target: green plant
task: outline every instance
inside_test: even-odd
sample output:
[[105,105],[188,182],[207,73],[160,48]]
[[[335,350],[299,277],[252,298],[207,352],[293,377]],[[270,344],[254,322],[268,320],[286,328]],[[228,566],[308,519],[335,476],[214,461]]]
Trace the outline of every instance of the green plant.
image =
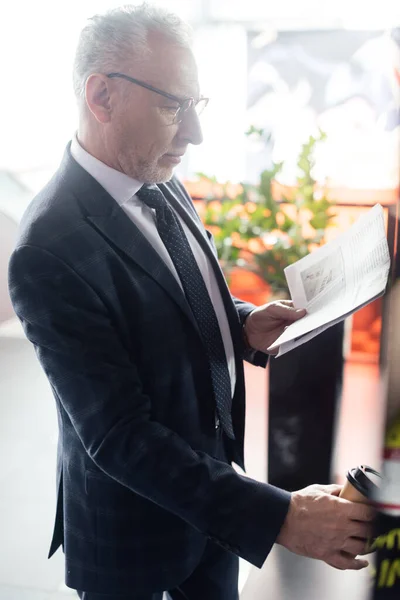
[[[310,136],[307,142],[303,144],[297,161],[298,174],[296,186],[287,193],[282,193],[276,199],[276,180],[282,169],[284,163],[276,163],[261,173],[258,185],[243,183],[235,187],[229,182],[220,185],[215,178],[199,173],[200,178],[207,180],[210,186],[210,192],[205,199],[204,223],[213,233],[220,261],[228,280],[233,268],[241,268],[253,271],[269,284],[272,292],[287,295],[287,287],[283,269],[305,256],[314,248],[324,243],[326,230],[332,217],[330,209],[333,204],[318,187],[312,174],[315,162],[314,152],[316,145],[325,139],[325,134],[321,131],[317,137]],[[251,128],[247,134],[263,136],[262,130]]]

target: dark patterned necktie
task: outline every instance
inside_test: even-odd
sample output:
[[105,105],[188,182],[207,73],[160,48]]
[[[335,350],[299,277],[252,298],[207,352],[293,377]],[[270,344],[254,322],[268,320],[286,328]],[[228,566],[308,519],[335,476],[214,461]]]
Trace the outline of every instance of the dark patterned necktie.
[[155,209],[158,232],[173,262],[179,277],[188,302],[203,338],[210,365],[212,383],[218,416],[225,432],[231,439],[235,438],[233,430],[231,411],[232,406],[231,383],[221,332],[215,311],[201,273],[181,224],[162,193],[157,186],[144,185],[137,193],[137,197],[150,208]]

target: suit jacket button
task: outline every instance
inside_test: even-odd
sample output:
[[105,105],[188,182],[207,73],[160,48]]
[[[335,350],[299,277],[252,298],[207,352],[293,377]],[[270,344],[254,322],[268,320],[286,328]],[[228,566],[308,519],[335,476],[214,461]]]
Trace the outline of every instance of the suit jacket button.
[[218,417],[216,415],[215,420],[215,429],[218,430],[220,426],[220,421]]

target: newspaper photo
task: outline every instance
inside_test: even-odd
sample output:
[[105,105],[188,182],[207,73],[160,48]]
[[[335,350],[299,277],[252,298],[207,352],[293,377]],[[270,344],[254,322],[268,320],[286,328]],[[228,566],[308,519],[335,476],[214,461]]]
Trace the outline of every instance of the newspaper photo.
[[285,275],[292,300],[296,309],[305,308],[307,312],[306,316],[288,327],[268,350],[275,350],[279,347],[278,357],[308,341],[329,327],[341,321],[385,293],[390,265],[389,247],[387,243],[383,208],[378,204],[357,220],[355,224],[335,239],[285,269]]

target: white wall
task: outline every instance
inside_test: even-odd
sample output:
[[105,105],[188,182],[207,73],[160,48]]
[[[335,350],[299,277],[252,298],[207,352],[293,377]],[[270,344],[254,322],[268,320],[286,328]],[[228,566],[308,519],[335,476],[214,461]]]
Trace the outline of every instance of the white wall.
[[2,212],[0,212],[0,324],[14,316],[14,314],[8,292],[7,280],[8,264],[9,259],[16,240],[17,226],[16,222]]

